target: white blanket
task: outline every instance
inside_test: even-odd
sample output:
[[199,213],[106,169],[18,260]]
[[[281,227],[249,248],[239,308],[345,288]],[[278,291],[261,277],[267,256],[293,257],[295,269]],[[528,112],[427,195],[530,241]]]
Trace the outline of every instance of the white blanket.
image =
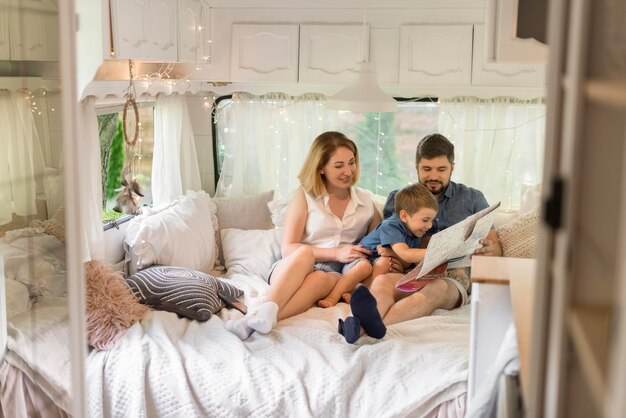
[[[225,309],[205,323],[178,318],[174,313],[152,312],[139,324],[135,324],[113,350],[106,352],[92,351],[87,361],[88,405],[90,417],[282,417],[349,417],[366,416],[387,417],[428,416],[441,404],[465,393],[468,369],[469,305],[453,311],[437,311],[436,315],[391,326],[381,341],[364,336],[354,345],[347,344],[337,332],[337,319],[349,315],[349,305],[340,304],[332,309],[313,308],[303,314],[281,321],[269,335],[254,334],[244,343],[224,328],[224,320],[240,316],[238,312]],[[253,307],[265,294],[261,281],[234,274],[232,283],[246,290],[248,304]]]

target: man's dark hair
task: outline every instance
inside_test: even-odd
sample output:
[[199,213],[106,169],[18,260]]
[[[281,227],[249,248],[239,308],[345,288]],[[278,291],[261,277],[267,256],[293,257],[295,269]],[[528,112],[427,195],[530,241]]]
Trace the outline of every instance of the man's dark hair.
[[431,159],[442,156],[446,156],[448,160],[451,164],[454,163],[454,145],[444,136],[438,133],[425,136],[418,144],[416,151],[416,166],[422,158]]

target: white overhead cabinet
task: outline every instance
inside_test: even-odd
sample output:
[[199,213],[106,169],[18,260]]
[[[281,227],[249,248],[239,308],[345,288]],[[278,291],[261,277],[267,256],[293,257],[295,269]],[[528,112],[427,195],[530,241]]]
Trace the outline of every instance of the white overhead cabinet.
[[357,62],[368,59],[368,43],[369,26],[364,32],[362,24],[353,24],[351,25],[300,25],[300,58],[299,83],[316,83],[320,84],[331,83],[345,83],[350,81],[353,75],[352,70]]
[[231,62],[231,81],[258,82],[298,82],[298,60],[299,28],[298,24],[233,24],[232,29]]
[[111,17],[113,48],[116,59],[132,59],[152,61],[178,61],[177,44],[178,33],[177,0],[111,0]]
[[469,86],[471,82],[472,54],[472,25],[403,25],[400,29],[400,63],[399,74],[400,84],[437,85],[450,85]]
[[[486,0],[485,9],[486,51],[487,61],[494,62],[527,63],[547,63],[548,49],[547,45],[531,37],[523,38],[517,36],[517,30],[521,27],[534,26],[538,29],[545,28],[545,0],[526,0],[522,2],[518,0]],[[534,8],[539,10],[543,8],[544,12],[533,14],[524,13],[520,14],[521,6],[531,10]]]
[[528,63],[524,64],[516,63],[489,62],[487,55],[487,51],[485,47],[485,39],[486,34],[484,25],[475,25],[474,30],[472,66],[472,85],[481,86],[544,86],[546,81],[546,65],[538,63]]
[[[8,38],[9,50],[9,59],[13,60],[36,61],[54,61],[58,60],[59,43],[58,38],[58,4],[50,0],[13,0],[8,7],[9,2],[4,2],[0,7],[0,54],[6,57],[6,42]],[[4,33],[8,28],[8,34]]]
[[178,62],[187,62],[204,63],[209,61],[211,53],[210,12],[208,3],[203,0],[178,0]]

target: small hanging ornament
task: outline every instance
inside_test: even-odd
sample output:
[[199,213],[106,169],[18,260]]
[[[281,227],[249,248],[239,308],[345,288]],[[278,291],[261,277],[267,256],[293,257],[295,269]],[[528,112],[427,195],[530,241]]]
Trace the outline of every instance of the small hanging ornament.
[[136,166],[135,159],[140,160],[141,156],[137,151],[140,128],[140,123],[138,110],[136,102],[136,92],[134,86],[134,61],[129,59],[129,86],[126,92],[126,101],[123,112],[123,129],[126,151],[126,163],[121,175],[121,188],[117,189],[119,192],[114,210],[118,212],[122,212],[126,214],[134,214],[139,212],[140,206],[140,200],[144,195],[141,190],[140,186],[136,180]]

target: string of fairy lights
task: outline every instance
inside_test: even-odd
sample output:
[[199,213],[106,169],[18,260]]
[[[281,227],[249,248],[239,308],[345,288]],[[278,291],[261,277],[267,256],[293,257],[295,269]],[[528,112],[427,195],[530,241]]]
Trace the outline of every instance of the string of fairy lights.
[[[249,104],[256,103],[260,106],[270,104],[275,107],[276,115],[275,119],[269,112],[263,119],[272,122],[267,125],[276,143],[271,159],[275,190],[290,190],[287,186],[290,178],[295,177],[292,172],[285,172],[293,169],[293,164],[286,164],[289,141],[293,142],[294,135],[312,139],[323,130],[334,124],[338,127],[337,118],[339,114],[348,112],[336,112],[331,115],[324,105],[323,100],[318,100],[315,105],[306,116],[293,105],[305,99],[301,96],[295,97],[279,95],[272,100],[267,96],[258,96],[237,94],[229,104],[219,107],[223,110],[235,103],[245,104],[248,111],[252,110]],[[442,133],[454,143],[467,133],[478,132],[488,132],[515,131],[527,125],[539,122],[545,118],[545,111],[539,117],[531,113],[518,119],[516,123],[501,127],[485,128],[477,125],[473,127],[462,127],[457,121],[459,113],[453,108],[446,107],[445,103],[431,101],[432,105],[439,107],[438,112],[440,120],[449,119],[448,123],[439,124],[440,129],[447,131]],[[371,142],[376,146],[372,185],[377,194],[386,194],[389,181],[385,181],[386,172],[385,151],[390,146],[388,129],[395,128],[387,128],[382,114],[372,116],[376,123],[374,129],[366,134]],[[496,98],[481,100],[483,104],[488,105],[500,102],[508,104],[544,104],[542,100],[520,100]],[[232,133],[234,129],[245,129],[241,126],[233,127],[221,122],[219,128],[223,138]],[[234,158],[236,148],[224,145],[224,159]],[[526,183],[525,178],[514,179],[516,189]],[[303,125],[304,131],[292,126],[297,123]],[[310,117],[315,115],[317,123],[312,123]],[[407,184],[415,180],[413,177],[406,179]],[[279,101],[285,102],[285,106],[279,107]],[[242,138],[232,137],[235,143]],[[515,138],[511,137],[510,142],[516,142]],[[302,142],[301,147],[308,145]],[[459,144],[460,149],[464,148]]]

